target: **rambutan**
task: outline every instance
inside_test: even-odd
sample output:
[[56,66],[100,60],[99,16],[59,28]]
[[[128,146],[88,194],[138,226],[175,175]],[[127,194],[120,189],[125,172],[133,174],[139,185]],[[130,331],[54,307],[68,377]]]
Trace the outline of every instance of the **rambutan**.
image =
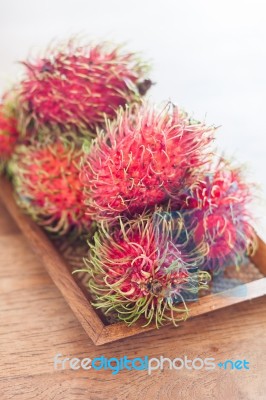
[[3,104],[0,104],[0,164],[4,165],[11,156],[13,152],[19,137],[19,134],[17,128],[17,121],[12,111],[12,109],[9,103],[5,102],[5,98],[3,98]]
[[119,224],[111,227],[103,222],[99,231],[95,234],[93,244],[90,244],[90,257],[86,262],[89,275],[88,285],[91,292],[95,297],[95,306],[102,309],[106,313],[116,311],[119,319],[131,324],[142,317],[146,326],[153,320],[158,327],[167,321],[171,321],[175,324],[179,321],[187,318],[189,311],[185,301],[195,301],[200,288],[206,288],[209,278],[209,274],[199,269],[204,259],[206,248],[204,244],[195,247],[188,230],[185,229],[183,217],[178,213],[171,213],[158,209],[152,214],[144,214],[136,220],[118,219]]
[[13,178],[14,188],[18,203],[35,221],[49,231],[58,235],[62,235],[71,232],[75,233],[88,232],[91,227],[91,219],[85,214],[84,198],[82,189],[79,178],[80,168],[79,166],[82,153],[81,148],[76,148],[73,142],[58,139],[48,143],[35,142],[28,145],[18,145],[9,165]]
[[111,119],[115,117],[117,108],[133,102],[139,101],[141,97],[151,85],[151,81],[145,78],[149,67],[139,60],[136,54],[124,52],[121,47],[105,43],[95,45],[91,44],[83,44],[78,40],[71,40],[61,45],[50,48],[43,57],[33,62],[28,61],[23,63],[26,68],[26,74],[20,85],[19,105],[20,111],[20,125],[22,131],[31,130],[38,131],[44,127],[52,128],[54,132],[58,127],[61,132],[72,130],[89,134],[95,134],[95,129],[103,124],[106,116]]
[[216,271],[229,265],[241,265],[247,255],[252,254],[256,248],[256,237],[251,223],[252,219],[249,207],[252,201],[253,185],[248,184],[243,177],[240,169],[231,167],[229,162],[220,158],[217,163],[210,166],[208,171],[203,174],[186,193],[180,196],[180,200],[179,209],[190,210],[190,218],[193,222],[194,228],[192,228],[195,242],[202,242],[203,239],[207,244],[209,249],[206,259],[206,268]]
[[193,176],[199,167],[206,163],[211,153],[208,145],[213,138],[214,128],[190,120],[186,113],[179,111],[172,103],[161,109],[155,109],[146,105],[120,110],[117,120],[107,124],[106,130],[93,141],[89,154],[85,157],[81,177],[86,189],[86,202],[88,206],[88,212],[94,219],[111,219],[120,214],[132,215],[141,212],[148,207],[164,203],[182,189],[193,182]]

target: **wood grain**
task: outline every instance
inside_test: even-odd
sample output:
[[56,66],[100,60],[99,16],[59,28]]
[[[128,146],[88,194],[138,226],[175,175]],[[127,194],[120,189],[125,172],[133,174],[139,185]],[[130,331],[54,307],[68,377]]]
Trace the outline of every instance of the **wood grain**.
[[[0,355],[0,400],[118,400],[143,398],[149,400],[170,400],[177,399],[218,400],[226,398],[231,400],[264,400],[266,391],[265,375],[266,371],[265,355],[266,341],[266,296],[189,320],[179,328],[169,327],[160,332],[156,330],[98,347],[93,345],[62,296],[49,277],[39,257],[33,254],[27,242],[0,203]],[[136,372],[124,371],[117,376],[111,375],[110,371],[73,371],[68,368],[64,371],[54,371],[53,358],[58,352],[67,357],[121,357],[126,355],[130,358],[147,356],[154,357],[162,356],[173,358],[187,356],[191,358],[212,356],[219,360],[246,358],[250,363],[251,371],[224,371],[217,369],[213,371],[176,371],[166,368],[163,372],[155,371],[150,377],[143,371]]]
[[30,244],[34,251],[47,268],[49,274],[67,301],[73,311],[77,316],[80,322],[85,330],[95,343],[104,327],[103,323],[95,312],[84,292],[77,285],[65,262],[56,249],[51,243],[46,234],[28,217],[20,211],[13,198],[12,188],[9,182],[1,176],[0,179],[0,198],[4,199],[8,209],[18,225],[22,229],[24,234],[28,239]]

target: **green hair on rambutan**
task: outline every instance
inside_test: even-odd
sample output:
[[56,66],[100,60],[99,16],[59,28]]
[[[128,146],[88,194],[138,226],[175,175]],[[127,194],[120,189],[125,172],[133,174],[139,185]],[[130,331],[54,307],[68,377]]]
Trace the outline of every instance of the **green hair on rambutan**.
[[120,319],[130,325],[140,319],[145,326],[153,322],[158,327],[170,321],[176,325],[178,321],[185,320],[189,314],[189,308],[186,302],[195,301],[200,290],[207,287],[211,276],[201,269],[207,249],[203,243],[196,247],[191,239],[190,232],[186,229],[183,216],[177,212],[173,213],[157,208],[154,213],[145,213],[133,220],[117,218],[117,224],[111,226],[103,222],[100,228],[96,233],[93,241],[90,245],[90,254],[84,271],[88,273],[88,287],[95,299],[94,306],[103,310],[106,314],[115,311]]

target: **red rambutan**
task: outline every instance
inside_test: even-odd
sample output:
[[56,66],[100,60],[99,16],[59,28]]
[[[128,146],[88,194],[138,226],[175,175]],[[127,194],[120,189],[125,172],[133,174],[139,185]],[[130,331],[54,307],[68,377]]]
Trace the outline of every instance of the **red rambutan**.
[[247,255],[253,253],[256,248],[256,238],[251,223],[252,218],[249,208],[252,198],[252,190],[253,186],[248,184],[243,178],[240,169],[232,168],[229,163],[223,159],[219,159],[217,165],[212,165],[208,171],[200,178],[186,194],[180,196],[181,201],[178,208],[185,210],[191,210],[191,219],[194,225],[193,233],[195,242],[202,242],[203,239],[207,244],[209,249],[207,259],[206,267],[210,269],[215,270],[231,265],[239,266]]
[[105,43],[95,45],[91,44],[84,45],[76,40],[71,40],[65,44],[48,50],[44,57],[32,62],[24,62],[26,69],[26,74],[21,83],[19,99],[21,131],[31,128],[37,132],[45,126],[54,130],[58,128],[62,131],[74,130],[80,132],[95,133],[95,128],[103,124],[106,116],[111,119],[116,116],[116,108],[140,100],[140,98],[151,85],[151,81],[145,78],[148,69],[146,65],[139,60],[136,54],[123,52],[119,46],[115,46]]
[[119,224],[107,229],[104,223],[94,237],[94,242],[90,246],[90,257],[86,262],[90,278],[88,282],[89,289],[95,297],[95,306],[104,310],[107,314],[111,311],[116,311],[120,319],[131,325],[142,316],[146,321],[145,326],[154,320],[157,327],[170,320],[174,323],[187,318],[188,312],[186,301],[196,301],[195,296],[201,288],[206,288],[209,278],[209,274],[198,269],[203,263],[206,248],[204,244],[195,247],[188,232],[185,228],[183,217],[178,213],[173,214],[158,209],[154,214],[144,214],[136,220],[119,220]]
[[17,122],[15,118],[10,111],[8,107],[4,104],[0,104],[0,163],[3,164],[10,158],[14,150],[16,144],[18,140],[19,134],[17,128]]
[[107,124],[106,132],[96,138],[92,144],[89,154],[85,157],[81,177],[86,189],[87,197],[88,212],[94,219],[111,219],[119,214],[127,213],[131,215],[141,212],[146,208],[163,203],[193,181],[193,173],[208,160],[211,151],[205,151],[213,137],[214,128],[190,120],[187,115],[171,105],[159,110],[152,109],[144,105],[119,111],[117,120]]
[[80,166],[79,166],[82,153],[81,149],[75,147],[74,142],[58,140],[47,143],[34,142],[27,146],[19,145],[14,153],[9,166],[13,178],[14,188],[18,203],[35,221],[49,231],[61,235],[71,232],[88,232],[91,227],[91,219],[85,214],[84,198],[82,189],[79,178]]

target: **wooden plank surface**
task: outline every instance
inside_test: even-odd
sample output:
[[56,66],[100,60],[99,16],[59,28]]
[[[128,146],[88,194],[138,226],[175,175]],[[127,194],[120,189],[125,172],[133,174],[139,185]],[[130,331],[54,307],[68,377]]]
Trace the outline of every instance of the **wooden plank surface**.
[[[0,204],[0,400],[39,400],[77,400],[82,399],[91,400],[128,400],[140,398],[156,400],[191,399],[217,399],[264,400],[266,395],[266,296],[257,299],[189,320],[179,328],[169,327],[159,331],[148,332],[142,335],[97,347],[93,344],[52,282],[40,260],[32,252],[26,240],[11,219],[4,208]],[[91,358],[103,355],[120,358],[126,355],[130,358],[147,356],[152,357],[162,356],[171,358],[187,356],[192,359],[198,357],[214,357],[218,361],[229,359],[247,359],[250,363],[250,371],[225,371],[217,368],[212,371],[169,370],[155,371],[149,377],[145,371],[123,371],[113,376],[110,371],[73,371],[68,368],[64,371],[54,371],[53,358],[58,352],[67,357]]]
[[13,189],[9,181],[0,176],[0,200],[4,198],[4,203],[7,209],[26,238],[27,238],[32,249],[43,263],[52,279],[56,284],[58,288],[79,320],[85,330],[94,343],[95,343],[104,327],[103,323],[97,315],[94,309],[88,300],[85,294],[76,283],[65,261],[61,256],[57,248],[53,245],[44,232],[33,220],[20,210],[16,203],[13,194]]

